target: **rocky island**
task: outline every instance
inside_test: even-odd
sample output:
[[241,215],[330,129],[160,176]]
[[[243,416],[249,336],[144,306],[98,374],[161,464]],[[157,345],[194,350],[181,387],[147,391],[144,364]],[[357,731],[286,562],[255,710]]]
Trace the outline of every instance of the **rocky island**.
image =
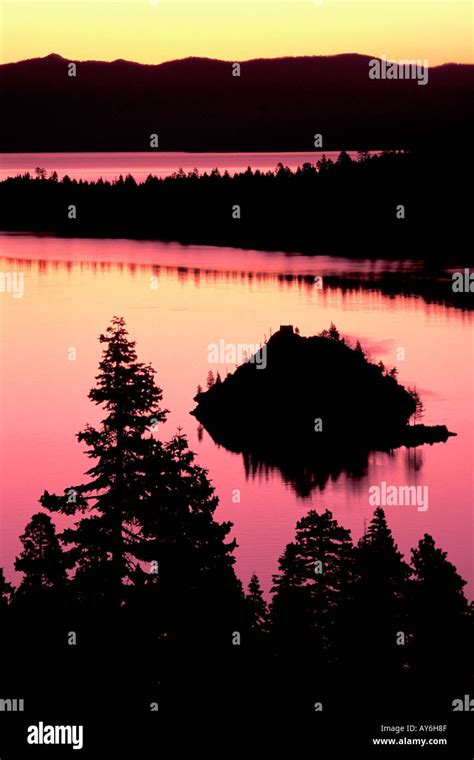
[[195,396],[196,406],[192,413],[206,429],[215,441],[230,450],[243,454],[249,469],[257,470],[263,467],[277,467],[302,494],[316,485],[323,486],[329,476],[336,477],[344,470],[353,475],[364,474],[369,451],[388,451],[401,446],[413,447],[426,443],[445,442],[452,434],[445,425],[429,426],[416,424],[422,404],[416,391],[407,389],[397,381],[397,369],[386,370],[382,363],[374,364],[368,359],[359,342],[353,348],[342,338],[334,325],[316,336],[303,337],[290,325],[280,327],[260,349],[266,356],[256,355],[236,368],[235,372]]

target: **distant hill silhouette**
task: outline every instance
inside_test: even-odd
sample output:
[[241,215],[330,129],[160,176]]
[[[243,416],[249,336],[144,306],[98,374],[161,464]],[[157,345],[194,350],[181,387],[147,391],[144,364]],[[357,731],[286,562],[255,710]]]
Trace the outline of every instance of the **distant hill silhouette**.
[[473,101],[474,65],[448,64],[429,69],[429,84],[420,87],[415,80],[370,80],[368,75],[370,56],[351,54],[323,57],[302,57],[253,60],[241,63],[241,77],[232,76],[232,63],[204,58],[189,58],[156,65],[144,65],[122,60],[77,62],[77,77],[68,76],[68,60],[56,54],[0,66],[3,118],[0,151],[145,151],[150,149],[150,134],[158,134],[160,151],[271,151],[314,150],[314,134],[323,134],[323,150],[409,148],[433,144],[444,150],[450,145],[467,144],[470,130],[467,117]]

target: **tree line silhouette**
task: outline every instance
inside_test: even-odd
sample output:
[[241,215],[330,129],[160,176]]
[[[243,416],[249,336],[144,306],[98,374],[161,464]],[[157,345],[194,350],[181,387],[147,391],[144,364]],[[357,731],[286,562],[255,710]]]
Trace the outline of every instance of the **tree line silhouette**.
[[459,670],[472,665],[473,610],[463,593],[465,582],[430,535],[425,534],[407,563],[398,550],[382,509],[378,508],[362,538],[354,545],[350,533],[330,513],[312,510],[297,523],[295,540],[287,545],[274,576],[271,603],[267,605],[257,576],[253,574],[246,592],[234,571],[236,541],[229,536],[233,524],[214,519],[218,501],[206,470],[197,464],[181,429],[166,443],[155,434],[167,416],[151,365],[140,362],[123,320],[116,316],[100,340],[105,346],[90,400],[104,409],[105,416],[97,427],[88,425],[76,437],[87,445],[87,455],[93,462],[86,482],[67,487],[61,495],[44,492],[39,501],[46,511],[75,520],[59,533],[47,512],[34,513],[21,537],[22,548],[14,567],[24,575],[15,589],[0,570],[0,636],[2,647],[30,668],[75,662],[79,666],[150,668],[150,662],[162,668],[273,667],[324,670]]
[[373,155],[362,151],[354,161],[345,150],[334,162],[324,156],[314,163],[306,162],[294,172],[280,163],[274,171],[247,170],[233,175],[216,169],[209,173],[179,171],[164,179],[150,175],[140,184],[130,175],[111,181],[100,179],[96,181],[75,180],[66,176],[60,180],[55,171],[48,177],[44,169],[37,167],[36,176],[30,174],[9,178],[0,183],[0,229],[49,232],[67,236],[95,236],[144,238],[312,253],[327,252],[369,256],[380,255],[402,258],[409,256],[449,259],[455,249],[457,262],[466,246],[455,247],[473,221],[465,199],[462,162],[436,158],[431,154],[390,151]]

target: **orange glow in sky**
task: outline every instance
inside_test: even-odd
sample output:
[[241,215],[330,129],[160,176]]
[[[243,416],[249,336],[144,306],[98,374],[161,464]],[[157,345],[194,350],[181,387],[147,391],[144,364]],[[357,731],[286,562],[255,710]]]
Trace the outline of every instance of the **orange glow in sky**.
[[190,56],[202,56],[238,61],[261,57],[358,53],[391,58],[426,58],[429,66],[450,62],[473,62],[472,38],[473,22],[472,3],[461,0],[258,0],[0,0],[0,62],[8,62],[47,55],[54,52],[72,60],[112,60],[120,58],[146,63],[155,63]]

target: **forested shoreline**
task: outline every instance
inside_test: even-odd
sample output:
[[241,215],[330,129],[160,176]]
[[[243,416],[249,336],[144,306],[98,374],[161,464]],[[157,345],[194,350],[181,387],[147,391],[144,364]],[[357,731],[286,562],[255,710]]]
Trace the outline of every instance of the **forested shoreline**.
[[361,151],[355,161],[343,150],[335,162],[324,157],[315,163],[306,163],[294,171],[280,164],[272,171],[248,170],[232,175],[215,170],[209,173],[179,171],[164,179],[151,175],[140,184],[130,175],[111,181],[101,179],[92,181],[59,178],[54,171],[50,176],[38,166],[35,176],[28,174],[0,181],[0,229],[49,233],[63,236],[140,238],[308,253],[337,253],[349,256],[380,256],[382,249],[384,257],[468,260],[463,238],[472,224],[472,215],[465,197],[465,165],[429,155],[392,151],[376,155]]

